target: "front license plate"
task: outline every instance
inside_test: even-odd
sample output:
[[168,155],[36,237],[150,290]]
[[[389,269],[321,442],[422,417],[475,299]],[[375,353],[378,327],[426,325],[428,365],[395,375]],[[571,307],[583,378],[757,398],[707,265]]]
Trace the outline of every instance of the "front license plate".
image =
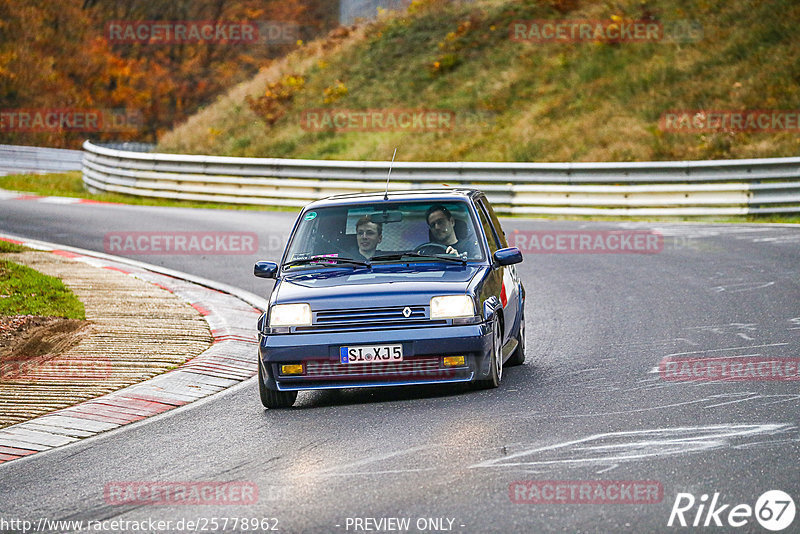
[[340,347],[340,363],[344,364],[363,363],[398,361],[403,361],[403,356],[402,345],[398,344],[396,345],[368,345],[344,347]]

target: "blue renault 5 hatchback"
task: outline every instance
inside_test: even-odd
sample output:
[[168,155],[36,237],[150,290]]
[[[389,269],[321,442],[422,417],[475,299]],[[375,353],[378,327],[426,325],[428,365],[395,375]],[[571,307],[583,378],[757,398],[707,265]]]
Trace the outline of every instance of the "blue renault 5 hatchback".
[[477,190],[419,190],[384,194],[360,194],[336,196],[309,204],[298,216],[280,264],[263,260],[255,264],[255,276],[276,279],[267,310],[259,320],[259,387],[262,404],[269,408],[289,407],[295,402],[298,391],[307,390],[467,382],[486,389],[499,386],[505,365],[521,365],[525,357],[524,289],[514,265],[523,259],[518,248],[509,247],[499,222],[485,195]]

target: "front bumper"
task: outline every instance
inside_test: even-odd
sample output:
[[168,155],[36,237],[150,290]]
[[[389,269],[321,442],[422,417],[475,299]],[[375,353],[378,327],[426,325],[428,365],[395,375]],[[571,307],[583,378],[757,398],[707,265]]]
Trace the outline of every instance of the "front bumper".
[[[259,357],[265,373],[267,388],[275,390],[286,391],[364,387],[412,385],[438,383],[467,382],[477,378],[485,378],[488,374],[492,340],[491,326],[488,322],[473,325],[443,326],[362,331],[312,332],[265,335],[260,336]],[[366,364],[339,364],[340,347],[370,344],[402,344],[404,361]],[[281,363],[303,363],[304,375],[282,376],[278,372]],[[465,356],[465,365],[458,367],[443,367],[443,356]]]

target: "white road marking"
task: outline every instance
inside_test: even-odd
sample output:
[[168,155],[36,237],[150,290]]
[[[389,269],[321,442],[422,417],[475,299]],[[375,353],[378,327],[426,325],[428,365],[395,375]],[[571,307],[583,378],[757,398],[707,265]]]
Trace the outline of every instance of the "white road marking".
[[[775,284],[775,281],[771,281],[766,283],[754,282],[749,282],[724,285],[712,287],[712,289],[718,292],[728,291],[731,292],[739,292],[750,291],[764,288],[769,287]],[[732,288],[738,287],[739,286],[744,286],[740,289],[736,289],[729,291]]]
[[618,464],[614,464],[604,469],[596,471],[596,474],[602,474],[606,472],[610,471],[617,468],[620,465]]
[[800,395],[794,394],[796,395],[785,395],[778,394],[774,395],[769,395],[764,398],[781,397],[787,397],[787,398],[767,403],[763,403],[763,405],[769,405],[792,401],[793,400],[800,400]]
[[[571,414],[560,415],[559,418],[591,418],[638,413],[657,410],[661,411],[672,408],[695,405],[701,405],[707,402],[713,402],[717,403],[704,406],[697,406],[705,409],[718,407],[741,402],[764,399],[755,406],[763,406],[800,400],[800,394],[765,394],[749,391],[740,391],[729,393],[717,394],[693,400],[669,404],[660,404],[642,408],[635,408],[618,411],[600,411],[591,413]],[[681,384],[686,386],[699,384],[697,383]],[[670,383],[669,386],[673,386],[677,383]],[[641,392],[646,388],[638,388]],[[708,383],[702,383],[704,387]],[[648,388],[650,390],[659,388]],[[634,389],[626,391],[637,391]],[[730,401],[726,399],[736,399]]]
[[[668,428],[595,434],[582,439],[564,442],[548,446],[534,448],[501,458],[487,460],[469,466],[469,468],[562,465],[607,464],[638,460],[651,457],[668,456],[731,446],[731,440],[764,434],[773,434],[789,429],[789,425],[777,424],[759,424],[755,425],[715,425],[702,427],[688,427]],[[602,443],[612,440],[623,440],[619,443],[606,445]],[[533,459],[525,461],[513,461],[527,456]],[[602,445],[591,445],[596,442]],[[590,455],[585,452],[595,453]]]
[[378,456],[373,456],[349,463],[336,465],[331,467],[299,475],[298,478],[322,476],[341,476],[356,473],[346,471],[349,469],[360,467],[373,463],[381,462],[392,458],[417,452],[424,450],[429,450],[438,445],[424,445],[392,452]]
[[759,323],[727,323],[729,324],[713,325],[707,325],[689,328],[691,330],[708,331],[717,334],[728,334],[733,332],[737,332],[745,330],[754,332],[758,330]]
[[405,469],[374,471],[360,471],[339,473],[333,472],[309,474],[303,476],[336,477],[359,476],[369,476],[393,474],[401,474],[437,470],[437,467],[431,467],[429,468]]
[[674,353],[666,355],[665,357],[678,356],[694,354],[700,354],[705,353],[726,351],[737,350],[743,349],[748,350],[755,348],[771,347],[778,346],[784,346],[790,344],[786,342],[782,342],[780,343],[776,343],[756,345],[723,348],[715,349],[711,349],[695,351]]
[[784,440],[764,441],[760,441],[733,446],[734,449],[741,450],[751,449],[755,448],[764,447],[774,446],[779,444],[790,443],[797,443],[800,439],[782,439]]
[[730,401],[724,402],[702,407],[708,409],[744,402],[761,398],[763,398],[763,396],[759,394],[753,394],[753,396],[741,399]]

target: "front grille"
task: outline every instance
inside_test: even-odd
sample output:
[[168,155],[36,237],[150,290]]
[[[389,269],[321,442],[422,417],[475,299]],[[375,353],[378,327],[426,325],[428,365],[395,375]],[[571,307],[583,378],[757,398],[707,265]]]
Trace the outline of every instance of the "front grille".
[[370,323],[340,323],[323,325],[305,326],[294,327],[296,333],[309,332],[313,332],[338,331],[345,330],[349,332],[360,331],[378,331],[390,328],[396,329],[425,327],[444,326],[448,325],[448,320],[430,320],[426,319],[422,320],[389,321]]
[[393,307],[329,310],[315,312],[314,324],[319,326],[336,325],[371,324],[388,324],[395,323],[400,324],[411,321],[419,322],[428,318],[426,306],[407,306],[411,314],[404,315],[405,306],[393,306]]

